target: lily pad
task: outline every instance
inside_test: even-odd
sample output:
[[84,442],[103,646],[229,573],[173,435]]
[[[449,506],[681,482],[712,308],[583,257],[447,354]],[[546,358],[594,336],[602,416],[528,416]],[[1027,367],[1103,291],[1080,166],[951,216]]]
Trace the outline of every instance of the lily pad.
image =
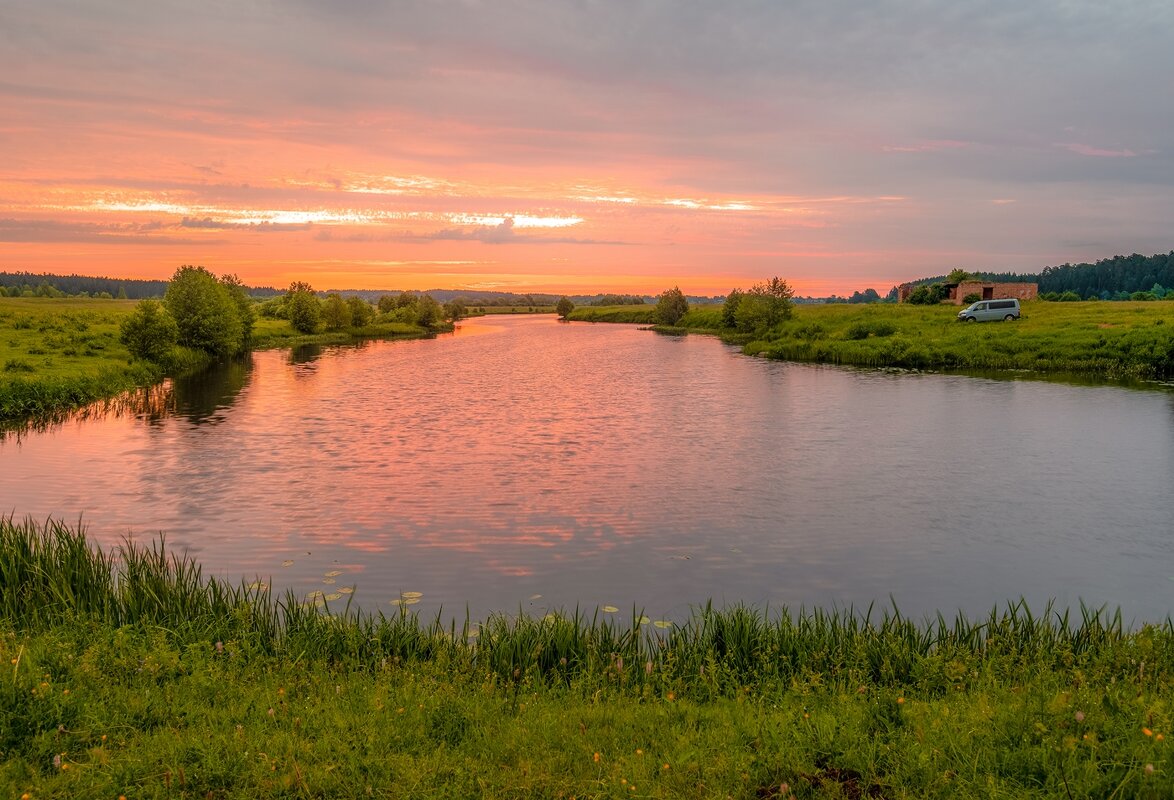
[[672,627],[673,623],[668,620],[657,620],[653,623],[654,627],[661,629],[667,629]]
[[334,593],[328,594],[324,596],[324,600],[331,601],[338,600],[342,598],[342,593]]
[[605,605],[600,608],[601,611],[605,613],[615,613],[619,611],[618,607],[611,605]]
[[638,619],[638,623],[641,625],[645,625],[650,622],[650,618],[642,615]]
[[423,593],[416,591],[407,591],[399,593],[402,598],[409,599],[414,598],[418,599],[423,597]]
[[310,592],[306,595],[307,599],[312,599],[319,598],[323,596],[323,592],[319,590],[315,590]]
[[252,583],[248,584],[246,588],[253,590],[266,590],[269,588],[268,584],[262,581],[255,581]]
[[342,594],[352,594],[354,591],[354,587],[340,587],[338,591]]
[[325,573],[325,577],[330,578],[336,577],[342,574],[342,570],[332,570]]
[[336,580],[333,578],[328,578],[323,578],[321,583],[325,584],[332,585],[336,583]]
[[533,594],[528,598],[532,601],[535,600],[543,598],[541,594]]
[[295,562],[291,559],[287,559],[282,562],[281,566],[285,568],[291,567]]

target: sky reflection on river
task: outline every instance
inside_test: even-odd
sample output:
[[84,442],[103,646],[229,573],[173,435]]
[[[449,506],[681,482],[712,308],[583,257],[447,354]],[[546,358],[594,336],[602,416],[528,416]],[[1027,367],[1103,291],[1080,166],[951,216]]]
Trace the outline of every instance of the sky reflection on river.
[[898,603],[905,612],[981,611],[1018,597],[1122,606],[1128,617],[1163,618],[1174,608],[1174,552],[1169,511],[1174,474],[1174,397],[1169,392],[838,369],[751,360],[707,337],[669,338],[623,326],[558,323],[550,317],[468,320],[457,334],[424,341],[367,343],[359,347],[262,352],[210,375],[154,388],[139,412],[76,421],[0,442],[0,502],[18,516],[78,518],[101,543],[165,532],[169,544],[194,551],[210,572],[233,578],[261,576],[302,593],[321,588],[326,571],[341,571],[336,585],[356,585],[355,602],[375,609],[405,590],[425,593],[418,610],[457,614],[610,604],[670,617],[706,600],[812,607]]

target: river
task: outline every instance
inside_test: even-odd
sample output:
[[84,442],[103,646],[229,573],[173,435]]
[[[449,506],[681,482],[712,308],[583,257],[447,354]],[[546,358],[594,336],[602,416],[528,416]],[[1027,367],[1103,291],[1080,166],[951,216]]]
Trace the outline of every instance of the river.
[[96,413],[0,440],[0,510],[18,517],[83,519],[92,538],[105,545],[166,535],[167,546],[191,551],[210,573],[235,580],[259,578],[301,593],[351,588],[360,607],[384,610],[405,591],[422,594],[414,610],[444,617],[611,606],[676,620],[707,600],[775,608],[899,607],[904,613],[983,613],[1023,596],[1038,610],[1046,601],[1121,608],[1127,621],[1163,620],[1174,611],[1174,392],[764,362],[705,336],[668,337],[622,325],[567,323],[540,316],[476,318],[435,339],[254,353],[249,360],[140,392],[118,412]]

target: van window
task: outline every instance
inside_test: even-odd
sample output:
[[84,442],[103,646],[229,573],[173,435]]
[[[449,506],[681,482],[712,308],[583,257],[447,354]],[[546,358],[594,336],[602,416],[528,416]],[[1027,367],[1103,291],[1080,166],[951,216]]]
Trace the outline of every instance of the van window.
[[1014,301],[1008,301],[999,301],[991,303],[990,306],[993,309],[1002,309],[1013,308],[1015,304]]

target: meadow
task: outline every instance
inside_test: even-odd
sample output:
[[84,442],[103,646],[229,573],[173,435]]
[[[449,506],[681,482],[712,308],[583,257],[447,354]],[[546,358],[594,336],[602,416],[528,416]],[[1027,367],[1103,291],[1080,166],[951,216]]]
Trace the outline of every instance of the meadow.
[[[136,307],[137,301],[82,298],[0,298],[0,423],[55,415],[116,395],[133,388],[150,385],[171,375],[208,366],[211,357],[198,351],[176,347],[165,364],[133,359],[119,339],[120,324]],[[258,317],[253,332],[252,349],[294,346],[304,344],[341,344],[364,338],[419,338],[431,333],[418,326],[400,322],[376,321],[359,328],[312,334],[300,334],[284,319]]]
[[154,545],[94,551],[76,526],[0,520],[0,662],[10,669],[0,687],[0,783],[13,797],[458,797],[1169,797],[1174,787],[1168,740],[1174,718],[1174,627],[1169,623],[1126,628],[1119,615],[1009,606],[982,619],[908,619],[893,611],[791,612],[703,606],[681,621],[650,621],[635,610],[621,623],[594,613],[496,616],[480,623],[417,619],[402,605],[386,614],[357,612],[344,598],[276,596],[261,582],[237,585],[203,576],[197,562]]
[[644,323],[664,332],[709,332],[744,346],[744,353],[778,359],[862,366],[931,370],[1002,370],[1077,374],[1105,378],[1161,379],[1174,375],[1174,302],[1083,302],[1061,303],[1038,301],[1024,303],[1020,321],[970,324],[956,321],[957,305],[928,306],[875,304],[861,305],[836,304],[795,306],[792,318],[771,329],[750,334],[721,328],[720,306],[693,308],[673,327],[655,325],[654,306],[607,307],[574,309],[571,320]]

